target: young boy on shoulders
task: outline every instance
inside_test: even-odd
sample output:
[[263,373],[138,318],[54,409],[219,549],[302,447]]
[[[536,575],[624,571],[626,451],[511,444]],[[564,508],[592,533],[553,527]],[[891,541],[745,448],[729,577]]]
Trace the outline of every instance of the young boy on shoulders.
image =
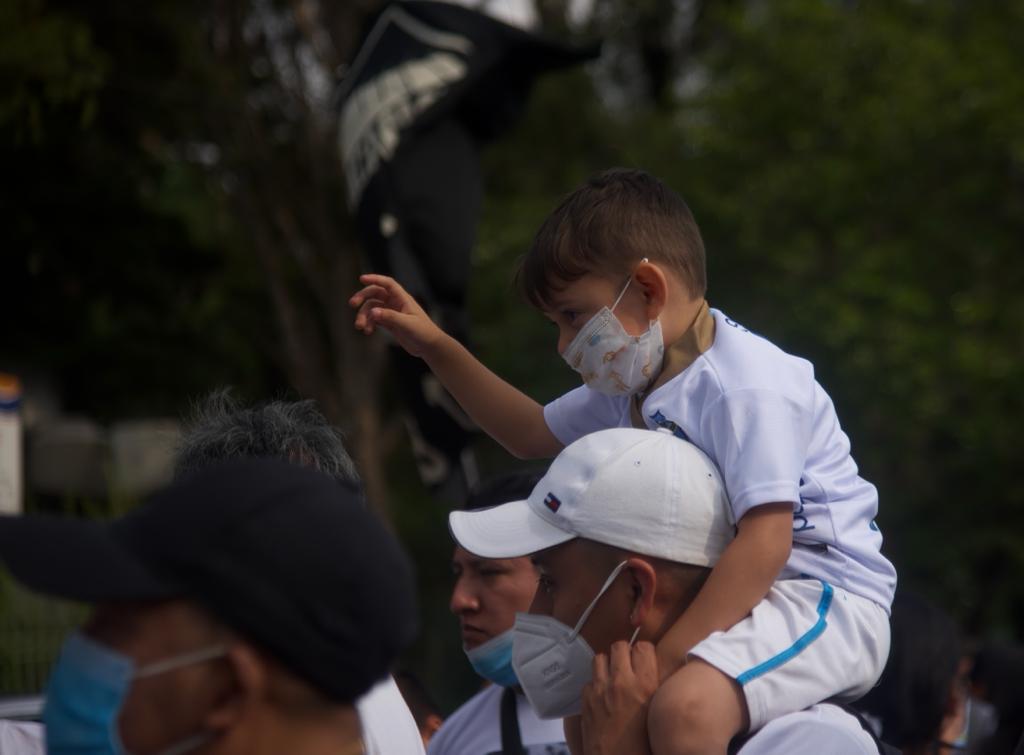
[[517,275],[523,292],[558,328],[558,351],[585,383],[544,407],[502,380],[438,327],[393,279],[376,275],[361,276],[365,287],[351,298],[358,330],[387,329],[408,352],[421,357],[474,420],[516,457],[551,457],[580,436],[609,427],[665,428],[701,447],[721,469],[735,517],[737,534],[691,606],[657,646],[662,683],[648,710],[648,731],[653,753],[724,753],[733,736],[758,728],[771,719],[827,699],[856,699],[873,685],[883,669],[889,646],[888,613],[896,583],[895,569],[880,553],[881,535],[874,521],[878,502],[875,487],[860,477],[831,401],[814,377],[813,366],[752,333],[706,303],[705,253],[697,225],[684,201],[655,178],[641,171],[616,169],[599,174],[568,196],[542,225]]

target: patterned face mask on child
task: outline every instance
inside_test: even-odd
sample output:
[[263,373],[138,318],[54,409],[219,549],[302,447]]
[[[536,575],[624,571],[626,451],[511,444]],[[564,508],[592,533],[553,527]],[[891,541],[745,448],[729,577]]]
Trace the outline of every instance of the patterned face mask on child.
[[657,319],[650,323],[648,330],[637,336],[629,335],[613,312],[629,286],[630,278],[611,307],[604,307],[586,323],[562,354],[569,366],[581,375],[585,384],[593,390],[608,395],[631,395],[645,389],[661,368],[664,352],[664,341],[660,323]]

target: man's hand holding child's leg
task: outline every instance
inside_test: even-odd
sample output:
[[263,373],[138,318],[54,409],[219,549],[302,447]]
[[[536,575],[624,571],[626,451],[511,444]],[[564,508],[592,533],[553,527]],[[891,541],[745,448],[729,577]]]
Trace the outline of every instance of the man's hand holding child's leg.
[[582,746],[578,751],[587,755],[650,755],[647,722],[649,703],[658,686],[658,672],[654,646],[647,642],[641,642],[632,647],[623,640],[611,645],[609,654],[599,653],[594,657],[592,679],[583,689]]

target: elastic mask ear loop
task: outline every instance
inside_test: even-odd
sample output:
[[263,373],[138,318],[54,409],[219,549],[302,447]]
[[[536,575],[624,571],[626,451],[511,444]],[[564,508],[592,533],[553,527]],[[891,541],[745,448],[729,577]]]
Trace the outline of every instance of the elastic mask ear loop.
[[[633,647],[641,630],[641,626],[638,625],[635,629],[630,639],[629,643],[629,647]],[[636,604],[633,609],[636,610]],[[639,601],[639,595],[638,597],[638,603]]]
[[210,733],[200,733],[158,752],[157,755],[184,755],[195,750],[211,741],[214,736]]
[[[614,302],[610,309],[611,312],[613,312],[623,297],[629,286],[631,282],[632,278],[632,273],[627,280],[625,285]],[[639,262],[644,263],[648,262],[648,258],[645,257]]]
[[[133,675],[134,679],[155,676],[169,671],[219,658],[227,654],[227,645],[217,645],[196,650],[171,658],[151,663],[140,668]],[[197,749],[213,739],[213,734],[208,732],[202,732],[191,736],[160,751],[157,755],[184,755]]]
[[623,561],[613,570],[601,588],[596,596],[584,612],[568,638],[571,640],[576,637],[595,607],[598,601],[609,588],[613,582],[629,562]]
[[227,651],[226,646],[219,645],[194,651],[168,659],[155,662],[141,667],[133,674],[133,678],[143,678],[158,675],[179,668],[218,658],[225,655]]
[[632,276],[630,276],[625,285],[611,307],[609,311],[614,312],[615,309],[627,290],[632,279]]

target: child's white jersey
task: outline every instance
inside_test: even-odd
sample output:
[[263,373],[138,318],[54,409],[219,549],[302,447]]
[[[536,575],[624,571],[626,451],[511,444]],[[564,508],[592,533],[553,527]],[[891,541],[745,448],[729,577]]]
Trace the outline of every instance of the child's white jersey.
[[[719,466],[737,521],[754,506],[776,502],[793,503],[793,550],[780,578],[812,575],[890,608],[897,578],[893,565],[880,554],[882,536],[874,520],[879,505],[876,487],[860,477],[850,453],[850,441],[840,427],[832,401],[815,379],[811,362],[788,354],[712,308],[701,314],[714,341],[678,374],[652,390],[638,409],[648,429],[667,428],[705,451]],[[567,445],[582,436],[601,429],[633,426],[632,397],[604,395],[582,385],[545,406],[545,421],[559,441]]]

